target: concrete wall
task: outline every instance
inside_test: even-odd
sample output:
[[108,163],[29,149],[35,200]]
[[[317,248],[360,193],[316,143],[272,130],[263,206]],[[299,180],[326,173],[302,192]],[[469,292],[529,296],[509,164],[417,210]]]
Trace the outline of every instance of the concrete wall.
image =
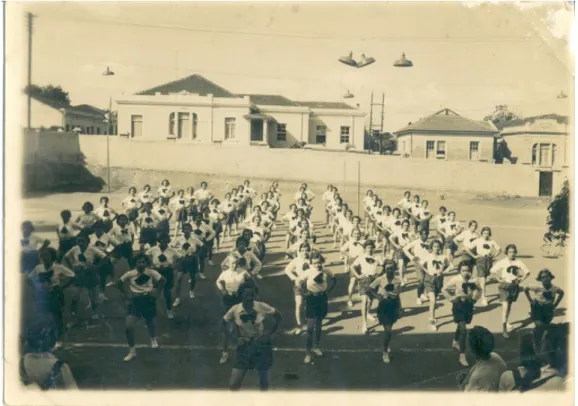
[[[305,180],[318,183],[356,184],[358,176],[357,168],[360,164],[362,184],[401,188],[412,187],[427,190],[465,192],[484,195],[538,196],[538,172],[526,165],[495,165],[486,163],[463,161],[440,161],[420,159],[404,159],[393,156],[380,156],[307,150],[246,148],[222,145],[190,145],[168,142],[145,142],[113,137],[111,141],[111,167],[212,174],[286,180]],[[106,139],[100,137],[80,136],[80,148],[86,156],[88,165],[106,166]],[[555,189],[559,188],[566,172],[555,173],[554,182]]]
[[[447,134],[429,134],[413,133],[398,137],[398,151],[401,153],[407,153],[416,158],[426,158],[426,141],[446,141],[446,160],[470,161],[470,142],[475,141],[479,142],[479,160],[492,163],[493,157],[493,136],[480,136],[464,134],[457,134],[453,135]],[[436,159],[434,156],[429,159]]]
[[[104,122],[104,118],[89,117],[85,115],[79,114],[69,111],[67,111],[65,117],[65,125],[64,129],[71,132],[74,128],[79,127],[82,129],[84,134],[105,134],[108,124]],[[89,133],[89,127],[91,128]]]

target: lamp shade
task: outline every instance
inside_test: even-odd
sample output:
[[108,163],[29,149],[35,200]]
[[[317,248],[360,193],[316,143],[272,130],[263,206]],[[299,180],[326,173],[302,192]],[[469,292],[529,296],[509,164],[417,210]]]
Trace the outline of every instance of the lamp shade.
[[341,57],[339,58],[339,62],[343,63],[349,66],[356,67],[357,67],[357,63],[353,58],[352,56],[353,54],[351,51],[348,56]]
[[402,53],[402,54],[401,58],[395,61],[393,65],[396,67],[412,67],[413,65],[412,61],[407,59],[405,53]]
[[357,67],[360,68],[364,67],[371,64],[375,62],[375,59],[372,57],[368,57],[364,54],[361,54],[361,56],[360,60],[357,64]]
[[559,95],[558,94],[557,99],[566,99],[568,97],[562,90]]
[[348,89],[347,91],[343,96],[343,98],[348,99],[354,98],[355,96],[351,93],[350,92]]
[[113,71],[112,72],[108,66],[107,67],[105,72],[103,72],[103,76],[110,76],[116,74]]

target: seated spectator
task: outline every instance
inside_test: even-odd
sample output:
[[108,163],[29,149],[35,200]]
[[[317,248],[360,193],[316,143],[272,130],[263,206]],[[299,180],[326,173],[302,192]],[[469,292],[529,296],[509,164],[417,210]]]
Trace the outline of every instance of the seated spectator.
[[476,360],[475,364],[468,373],[459,374],[457,378],[459,388],[464,391],[485,392],[497,392],[499,388],[500,378],[507,368],[503,359],[497,354],[493,352],[495,345],[495,340],[493,335],[490,331],[483,327],[475,326],[470,331],[468,339],[470,347],[475,356]]
[[76,382],[68,365],[58,359],[50,352],[56,342],[56,327],[52,319],[42,317],[27,331],[26,338],[26,343],[28,351],[21,359],[20,366],[20,370],[21,380],[24,385],[36,387],[42,390],[55,389],[78,389]]
[[[545,391],[560,391],[566,389],[567,383],[568,344],[569,323],[549,325],[538,340],[534,340],[532,335],[525,336],[521,344],[521,365],[515,369],[504,373],[500,380],[500,391],[517,391],[524,392],[532,390]],[[526,355],[524,359],[522,354]]]

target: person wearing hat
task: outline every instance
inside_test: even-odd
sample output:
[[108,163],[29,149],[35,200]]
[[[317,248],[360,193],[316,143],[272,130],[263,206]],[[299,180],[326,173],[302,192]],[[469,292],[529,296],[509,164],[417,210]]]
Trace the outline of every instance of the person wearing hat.
[[508,321],[510,315],[512,304],[517,301],[520,291],[520,284],[529,276],[530,272],[526,265],[517,258],[517,248],[515,244],[508,244],[504,250],[506,257],[497,262],[491,269],[490,272],[496,278],[499,283],[499,298],[502,305],[502,314],[503,334],[504,338],[509,338],[509,333],[513,328]]
[[500,355],[494,352],[495,344],[495,337],[486,327],[476,326],[470,330],[468,337],[469,345],[475,357],[476,362],[469,372],[463,372],[457,375],[457,383],[459,388],[466,392],[497,392],[499,388],[500,379],[502,375],[507,369],[506,364]]
[[559,287],[553,284],[552,281],[555,277],[550,270],[545,268],[540,270],[536,279],[540,283],[533,286],[528,286],[524,288],[524,293],[530,304],[530,313],[531,319],[535,326],[536,332],[536,336],[541,336],[544,326],[550,324],[554,316],[554,310],[558,307],[564,296],[564,291]]
[[458,265],[459,274],[448,281],[443,289],[443,294],[452,304],[452,313],[456,327],[454,338],[451,346],[459,351],[459,363],[465,367],[469,366],[465,354],[467,335],[467,325],[472,322],[474,308],[474,304],[481,292],[481,286],[478,278],[472,277],[472,268],[469,261],[464,260]]
[[396,269],[396,264],[394,260],[387,260],[383,262],[382,270],[382,274],[375,279],[369,286],[368,293],[371,297],[378,300],[377,313],[379,322],[384,329],[383,348],[382,359],[384,363],[390,363],[390,344],[392,336],[392,330],[393,326],[400,316],[402,308],[400,297],[401,292],[399,283],[394,281]]
[[368,333],[367,322],[368,318],[372,321],[376,321],[374,317],[369,314],[372,302],[372,296],[370,296],[370,287],[372,283],[382,271],[383,267],[383,259],[375,254],[375,243],[371,240],[363,242],[363,253],[356,258],[351,267],[351,274],[355,276],[359,282],[359,291],[361,298],[361,311],[362,321],[361,330],[363,334]]

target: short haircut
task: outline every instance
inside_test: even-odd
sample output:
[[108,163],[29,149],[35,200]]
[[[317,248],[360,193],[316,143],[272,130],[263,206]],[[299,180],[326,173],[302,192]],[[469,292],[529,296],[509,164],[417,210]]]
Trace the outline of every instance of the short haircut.
[[170,241],[170,236],[166,233],[159,233],[157,236],[157,242],[160,242],[166,240],[167,242]]
[[518,250],[517,251],[517,246],[514,244],[508,244],[505,248],[504,252],[507,254],[510,249],[514,249],[516,254],[517,254]]
[[136,192],[138,190],[134,187],[130,187],[129,189],[129,193],[132,191]]
[[466,260],[462,260],[459,264],[458,267],[458,271],[459,269],[460,273],[463,267],[467,267],[469,272],[472,272],[472,265],[470,261]]
[[100,198],[100,202],[107,201],[105,202],[109,202],[109,198],[107,196],[103,196]]
[[325,261],[325,259],[323,255],[318,251],[314,251],[311,255],[311,259],[312,261],[316,260],[323,264]]
[[135,265],[139,260],[144,260],[147,265],[149,263],[149,259],[145,254],[141,253],[140,253],[136,255],[135,254],[134,261]]
[[128,223],[129,219],[127,215],[125,214],[119,214],[116,218],[116,223],[119,224],[120,220],[124,218]]
[[479,326],[474,326],[470,331],[468,337],[469,343],[472,350],[476,356],[478,358],[486,360],[490,358],[490,356],[493,351],[495,347],[495,340],[494,336],[487,328]]
[[440,206],[439,211],[442,211],[447,212],[447,208],[444,206]]
[[486,230],[489,234],[489,236],[492,236],[492,231],[490,227],[489,227],[486,226],[481,229],[480,234],[483,234]]
[[72,214],[70,210],[63,210],[62,212],[61,210],[60,216],[63,218],[71,218]]
[[468,223],[468,227],[470,227],[474,224],[478,225],[478,222],[476,220],[472,220]]
[[237,238],[235,245],[237,249],[241,243],[248,247],[249,245],[249,241],[245,238],[241,236],[242,237]]
[[95,210],[94,209],[94,207],[92,203],[88,201],[86,202],[82,205],[82,208],[84,211],[86,207],[89,211]]
[[39,251],[39,256],[42,257],[42,255],[46,255],[44,254],[50,255],[51,259],[53,262],[57,260],[58,258],[58,252],[52,247],[41,247]]

